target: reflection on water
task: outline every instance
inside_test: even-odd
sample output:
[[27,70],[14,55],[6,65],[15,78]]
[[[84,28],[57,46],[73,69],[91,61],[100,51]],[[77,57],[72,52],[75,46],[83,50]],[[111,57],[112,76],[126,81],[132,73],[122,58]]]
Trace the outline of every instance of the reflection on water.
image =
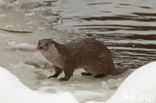
[[95,37],[100,40],[104,42],[111,50],[113,52],[113,56],[116,64],[119,65],[123,66],[127,68],[135,68],[146,63],[151,61],[156,60],[156,5],[156,1],[154,0],[57,0],[55,6],[53,6],[53,10],[57,12],[59,12],[59,14],[62,20],[62,24],[57,24],[56,27],[58,29],[74,30],[78,30],[86,33],[86,35],[93,37]]

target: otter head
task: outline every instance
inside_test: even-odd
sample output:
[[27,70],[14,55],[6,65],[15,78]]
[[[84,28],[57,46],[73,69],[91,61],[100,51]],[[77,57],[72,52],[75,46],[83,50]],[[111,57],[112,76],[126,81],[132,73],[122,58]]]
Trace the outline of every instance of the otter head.
[[39,41],[37,47],[37,48],[45,58],[53,64],[59,67],[61,66],[59,59],[60,54],[58,52],[57,48],[55,47],[59,44],[57,43],[51,39],[42,39],[40,40]]
[[38,50],[43,51],[47,51],[53,43],[52,39],[43,39],[39,40],[37,47]]

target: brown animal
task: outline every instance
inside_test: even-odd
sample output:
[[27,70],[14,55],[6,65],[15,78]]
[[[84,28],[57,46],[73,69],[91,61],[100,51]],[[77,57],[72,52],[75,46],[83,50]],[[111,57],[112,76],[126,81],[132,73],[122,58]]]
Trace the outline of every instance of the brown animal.
[[85,39],[79,40],[75,42],[70,42],[66,44],[60,44],[56,42],[51,39],[45,39],[39,40],[37,49],[54,65],[55,72],[56,73],[48,78],[57,77],[63,70],[65,74],[65,77],[59,79],[59,80],[64,81],[68,80],[72,75],[75,69],[82,68],[87,72],[82,73],[82,75],[92,75],[96,78],[97,77],[106,76],[109,74],[119,74],[126,70],[124,69],[115,69],[110,51],[107,48],[103,43],[93,38],[89,38]]

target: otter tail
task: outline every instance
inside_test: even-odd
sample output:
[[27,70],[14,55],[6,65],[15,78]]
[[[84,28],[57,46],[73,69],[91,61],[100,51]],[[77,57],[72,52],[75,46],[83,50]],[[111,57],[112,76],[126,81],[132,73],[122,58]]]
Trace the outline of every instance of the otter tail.
[[121,68],[118,68],[114,69],[114,71],[110,74],[114,75],[118,75],[121,74],[126,71],[128,70],[126,69]]

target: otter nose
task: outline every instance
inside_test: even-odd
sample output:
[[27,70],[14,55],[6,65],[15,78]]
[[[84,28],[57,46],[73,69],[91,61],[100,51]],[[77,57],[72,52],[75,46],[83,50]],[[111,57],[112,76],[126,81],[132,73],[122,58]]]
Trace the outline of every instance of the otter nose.
[[37,48],[39,49],[43,49],[43,46],[39,46],[38,44]]
[[40,49],[43,49],[43,46],[39,46]]

